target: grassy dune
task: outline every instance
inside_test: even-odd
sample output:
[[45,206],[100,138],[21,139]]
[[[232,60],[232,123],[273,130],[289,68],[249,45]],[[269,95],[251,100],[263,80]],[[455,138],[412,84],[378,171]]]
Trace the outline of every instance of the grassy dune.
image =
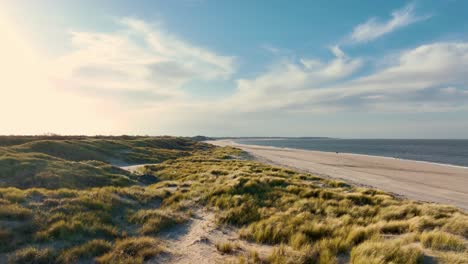
[[0,137],[0,162],[0,187],[8,187],[27,188],[40,187],[49,189],[68,188],[80,189],[92,187],[111,186],[129,186],[138,183],[137,179],[127,172],[112,165],[121,165],[147,163],[158,163],[166,160],[189,155],[193,150],[206,148],[209,146],[183,138],[165,137],[137,137],[133,138],[121,137],[86,138],[76,137],[53,139],[45,137]]
[[[177,253],[169,250],[163,233],[190,223],[193,212],[202,209],[216,213],[216,223],[220,228],[229,227],[237,231],[241,239],[257,244],[273,245],[273,249],[266,258],[253,251],[245,252],[235,243],[224,241],[210,245],[226,257],[226,262],[239,263],[336,263],[340,261],[356,263],[419,263],[430,260],[442,263],[467,263],[468,215],[453,207],[402,200],[381,191],[353,186],[343,182],[324,179],[311,175],[266,165],[245,159],[245,153],[233,148],[217,148],[179,138],[84,139],[71,140],[31,141],[3,147],[0,157],[2,164],[0,178],[4,187],[0,189],[0,259],[7,259],[11,263],[84,263],[93,261],[99,263],[140,263],[163,256]],[[142,163],[161,161],[158,165],[144,167],[139,174],[130,174],[108,164],[115,158],[128,163],[135,158],[112,153],[123,146],[142,159]],[[18,163],[34,164],[43,162],[47,165],[28,173],[10,175],[18,172]],[[40,178],[45,169],[59,176],[58,184]],[[90,167],[79,172],[81,167],[72,167],[71,163]],[[141,177],[152,177],[153,182],[141,181]],[[63,165],[62,171],[53,166],[55,162]],[[86,149],[81,152],[71,152],[69,148]],[[142,147],[147,154],[140,156]],[[167,156],[168,150],[175,155]],[[35,179],[25,183],[28,178]]]

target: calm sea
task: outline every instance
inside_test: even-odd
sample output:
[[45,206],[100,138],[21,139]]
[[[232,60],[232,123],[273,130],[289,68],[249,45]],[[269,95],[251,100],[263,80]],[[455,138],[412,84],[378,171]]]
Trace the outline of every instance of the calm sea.
[[416,139],[314,139],[290,138],[286,139],[236,139],[236,143],[269,146],[333,152],[340,152],[360,154],[390,157],[447,164],[468,167],[468,140],[442,140],[436,139],[430,140]]

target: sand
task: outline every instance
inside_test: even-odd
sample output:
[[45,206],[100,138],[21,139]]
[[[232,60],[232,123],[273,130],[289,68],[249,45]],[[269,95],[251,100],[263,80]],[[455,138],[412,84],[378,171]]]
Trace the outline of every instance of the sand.
[[237,147],[249,153],[260,161],[280,166],[288,167],[322,176],[336,178],[359,185],[370,186],[414,200],[453,205],[468,211],[468,168],[392,158],[343,153],[337,153],[281,148],[239,144],[229,140],[207,141],[213,145],[223,146],[227,145]]

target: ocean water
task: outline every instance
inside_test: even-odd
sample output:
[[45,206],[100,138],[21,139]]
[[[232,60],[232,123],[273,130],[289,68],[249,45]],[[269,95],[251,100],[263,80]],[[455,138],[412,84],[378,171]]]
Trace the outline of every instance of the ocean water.
[[321,139],[307,138],[284,138],[282,139],[236,139],[235,142],[242,144],[246,144],[277,147],[334,152],[340,152],[399,158],[413,160],[447,164],[468,167],[468,140],[455,140],[433,139],[429,140],[423,139],[333,139],[325,138]]

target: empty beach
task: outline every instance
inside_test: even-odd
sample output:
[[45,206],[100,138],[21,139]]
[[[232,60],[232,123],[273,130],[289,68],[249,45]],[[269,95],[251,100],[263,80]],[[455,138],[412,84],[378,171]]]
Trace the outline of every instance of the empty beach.
[[238,144],[230,140],[215,140],[207,142],[219,146],[231,146],[239,148],[249,153],[260,161],[280,166],[285,166],[318,175],[340,179],[356,184],[370,186],[411,199],[453,205],[468,210],[468,168],[439,164],[393,158],[344,153],[338,153],[262,146]]

